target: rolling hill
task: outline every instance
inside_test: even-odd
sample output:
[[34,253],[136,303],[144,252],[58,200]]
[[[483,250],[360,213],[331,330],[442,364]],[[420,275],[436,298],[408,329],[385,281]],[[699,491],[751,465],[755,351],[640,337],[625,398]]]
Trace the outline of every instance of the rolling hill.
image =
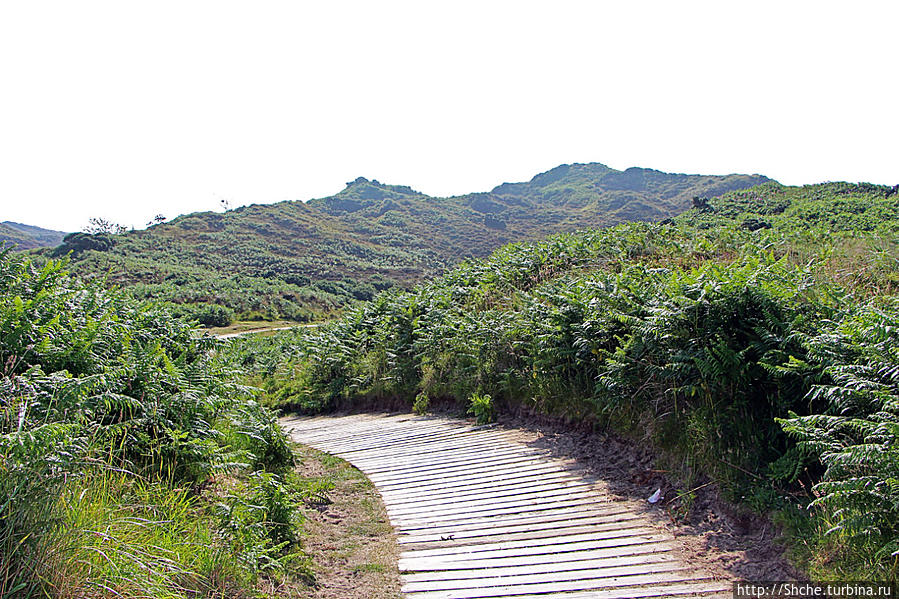
[[307,319],[355,300],[369,299],[382,289],[410,285],[468,257],[483,257],[505,243],[536,239],[552,233],[607,226],[634,220],[655,221],[674,216],[688,209],[694,196],[712,197],[771,181],[760,175],[712,176],[673,174],[638,167],[620,171],[595,163],[562,165],[522,183],[505,183],[488,192],[445,198],[430,197],[405,186],[389,185],[359,177],[334,196],[319,199],[242,207],[222,213],[192,213],[143,230],[107,236],[94,242],[82,235],[78,244],[65,244],[56,249],[57,256],[73,250],[73,270],[84,275],[106,273],[110,282],[129,287],[135,295],[189,304],[204,303],[224,305],[246,317]]
[[23,250],[45,247],[53,247],[61,244],[66,233],[34,226],[9,221],[0,222],[0,246],[4,243],[17,245],[17,249]]

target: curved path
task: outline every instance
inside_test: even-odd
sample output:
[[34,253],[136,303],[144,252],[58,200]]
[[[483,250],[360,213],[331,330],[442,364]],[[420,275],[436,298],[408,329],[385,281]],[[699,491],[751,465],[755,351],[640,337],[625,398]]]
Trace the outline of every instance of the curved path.
[[345,459],[364,472],[381,493],[402,553],[399,562],[405,596],[418,599],[450,599],[504,597],[520,599],[616,599],[643,597],[731,596],[732,585],[683,560],[672,535],[653,521],[644,502],[622,501],[610,495],[602,483],[578,470],[573,460],[560,459],[528,445],[524,433],[442,417],[361,414],[350,416],[282,419],[282,424],[295,440]]

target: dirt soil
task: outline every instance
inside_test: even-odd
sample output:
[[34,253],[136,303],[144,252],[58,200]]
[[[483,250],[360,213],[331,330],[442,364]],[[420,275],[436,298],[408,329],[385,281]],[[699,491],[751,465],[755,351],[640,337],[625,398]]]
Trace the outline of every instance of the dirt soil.
[[399,553],[394,534],[379,494],[375,488],[361,472],[343,460],[304,446],[299,446],[300,460],[298,471],[304,477],[320,477],[333,482],[333,488],[322,493],[322,501],[311,500],[306,511],[305,534],[302,544],[304,551],[312,557],[316,583],[300,592],[297,596],[310,599],[399,599],[401,586],[397,562]]
[[[738,509],[720,498],[715,485],[704,485],[695,491],[695,498],[688,513],[679,510],[677,491],[684,488],[656,466],[657,460],[651,452],[613,434],[572,429],[572,425],[534,416],[501,416],[499,426],[512,431],[525,443],[551,452],[558,457],[574,458],[587,472],[607,482],[609,490],[622,498],[642,501],[651,512],[657,525],[670,531],[679,541],[685,559],[705,566],[723,578],[752,582],[808,580],[786,557],[780,531],[766,518]],[[660,488],[662,499],[653,505],[646,500]]]

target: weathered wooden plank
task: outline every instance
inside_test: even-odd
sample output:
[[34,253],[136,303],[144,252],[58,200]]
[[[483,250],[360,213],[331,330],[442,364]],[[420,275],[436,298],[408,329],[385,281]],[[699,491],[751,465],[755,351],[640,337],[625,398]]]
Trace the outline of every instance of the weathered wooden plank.
[[366,447],[389,441],[397,442],[396,449],[403,448],[411,443],[436,442],[443,440],[451,440],[473,429],[451,430],[440,427],[429,427],[419,431],[408,431],[401,425],[373,429],[362,427],[346,430],[337,429],[326,431],[322,431],[314,437],[310,436],[309,442],[342,448],[343,451],[363,451]]
[[[319,439],[326,434],[332,434],[336,431],[350,439],[353,434],[365,432],[369,433],[383,431],[402,431],[409,432],[410,423],[394,420],[374,415],[366,418],[346,417],[337,418],[329,417],[322,417],[306,423],[296,419],[288,421],[285,426],[290,432],[304,433],[304,439]],[[447,430],[446,423],[441,421],[433,421],[415,424],[416,429],[420,428],[426,430]]]
[[344,443],[339,440],[321,441],[316,442],[316,446],[320,446],[327,451],[344,454],[355,457],[370,454],[389,447],[399,449],[438,443],[452,439],[455,435],[450,432],[429,433],[412,436],[388,436],[373,438],[366,436],[361,437],[356,443]]
[[556,473],[573,473],[578,471],[570,468],[560,468],[557,464],[542,462],[527,466],[520,466],[512,471],[488,472],[466,472],[438,478],[434,477],[412,478],[405,480],[397,480],[392,482],[385,478],[377,482],[373,481],[380,490],[406,490],[417,489],[429,491],[439,490],[454,484],[470,482],[474,484],[488,483],[492,481],[506,481],[524,477],[529,477],[541,474]]
[[492,481],[470,484],[461,480],[452,485],[439,489],[408,489],[384,490],[380,492],[384,500],[393,503],[415,501],[421,499],[462,496],[494,491],[495,492],[524,487],[530,487],[539,488],[544,485],[555,484],[577,483],[583,480],[596,484],[592,479],[579,477],[576,473],[568,471],[540,473],[534,475],[525,475],[500,481]]
[[[429,431],[418,433],[411,433],[400,440],[396,441],[394,447],[401,448],[405,448],[411,444],[416,443],[449,439],[470,431],[470,428],[457,431],[450,430],[434,432]],[[387,442],[386,440],[375,440],[371,443],[361,442],[342,449],[340,453],[345,453],[349,454],[362,452],[379,449],[385,447]]]
[[539,456],[525,455],[518,456],[501,456],[460,464],[454,464],[430,466],[417,470],[393,472],[389,470],[373,472],[369,475],[367,469],[360,468],[373,481],[377,480],[381,481],[420,480],[447,475],[458,475],[464,473],[480,473],[502,471],[513,471],[519,466],[545,464],[545,460]]
[[[491,445],[495,449],[511,449],[526,450],[544,454],[548,453],[546,449],[535,448],[502,442],[489,432],[475,433],[469,433],[461,436],[450,431],[440,434],[420,439],[414,444],[397,446],[394,451],[393,447],[388,456],[381,456],[394,458],[413,457],[422,453],[439,451],[448,452],[456,451],[460,453],[465,453],[489,449]],[[358,457],[378,457],[377,450],[371,450],[367,453],[360,452]]]
[[397,540],[400,545],[435,542],[445,538],[451,538],[456,541],[479,539],[492,536],[525,533],[539,534],[545,531],[552,531],[555,535],[567,534],[570,529],[591,526],[593,530],[604,530],[622,529],[635,522],[644,526],[644,520],[637,515],[628,513],[610,517],[592,517],[573,519],[551,519],[547,521],[534,521],[523,524],[511,525],[479,526],[466,529],[462,528],[443,527],[426,533],[408,534],[399,534]]
[[416,449],[402,452],[386,452],[373,450],[364,454],[354,455],[354,461],[374,466],[381,464],[403,464],[418,463],[423,460],[445,457],[458,457],[477,456],[482,457],[498,451],[502,452],[529,453],[533,455],[549,456],[549,452],[533,448],[508,445],[497,446],[496,440],[491,439],[473,440],[473,442],[462,447],[458,446],[458,439],[455,443],[446,442],[421,444],[413,447]]
[[[527,563],[546,563],[554,561],[569,561],[573,559],[589,559],[586,555],[592,551],[603,549],[613,549],[619,552],[633,546],[667,542],[671,538],[666,535],[648,535],[608,539],[595,539],[587,541],[547,544],[531,541],[511,541],[507,545],[522,544],[500,549],[482,550],[476,545],[455,548],[458,552],[424,557],[413,557],[404,552],[400,558],[400,571],[412,571],[454,569],[469,569],[494,565],[523,565]],[[592,535],[577,535],[585,538]]]
[[519,509],[531,511],[542,507],[542,511],[550,510],[566,502],[578,502],[582,505],[591,503],[602,498],[593,492],[575,493],[516,498],[510,501],[498,501],[490,503],[484,503],[474,502],[441,508],[437,506],[427,507],[419,511],[412,509],[400,511],[391,509],[387,514],[399,524],[406,522],[410,519],[417,519],[426,518],[432,521],[444,519],[448,522],[455,518],[467,518],[475,516],[493,515],[515,513]]
[[497,586],[488,586],[477,588],[456,589],[440,591],[410,592],[406,594],[408,598],[435,599],[478,599],[490,597],[511,597],[524,594],[590,590],[601,588],[632,587],[664,583],[670,584],[675,583],[704,582],[709,580],[709,576],[693,575],[689,572],[676,571],[654,574],[612,577],[519,585]]
[[487,509],[469,514],[463,514],[448,516],[446,515],[434,518],[428,517],[417,517],[413,516],[400,518],[396,517],[391,518],[391,522],[400,530],[405,530],[435,523],[442,525],[451,525],[470,522],[475,519],[495,518],[505,516],[528,514],[534,515],[539,512],[546,513],[559,509],[592,506],[597,504],[592,498],[574,500],[549,504],[531,505],[524,507],[512,507],[501,509]]
[[[638,557],[648,554],[663,554],[673,557],[675,548],[673,545],[660,543],[646,543],[625,547],[600,548],[592,550],[585,550],[554,554],[548,553],[541,554],[465,560],[442,560],[436,559],[429,562],[407,561],[401,557],[398,568],[405,574],[420,572],[447,572],[512,567],[527,567],[541,565],[552,565],[563,570],[568,562],[598,561],[604,558],[615,558]],[[635,558],[634,563],[640,563]]]
[[602,494],[593,484],[582,481],[574,481],[568,484],[552,484],[536,486],[525,485],[494,492],[483,492],[472,495],[462,495],[429,499],[416,499],[400,502],[391,500],[391,506],[398,509],[408,507],[416,509],[420,509],[430,506],[449,506],[474,502],[489,502],[506,500],[518,497],[538,497],[544,494],[556,494],[581,491],[590,491]]
[[525,447],[509,446],[496,446],[496,441],[487,440],[482,443],[473,444],[470,448],[461,448],[446,442],[412,445],[417,451],[403,452],[384,451],[383,447],[352,455],[354,462],[373,467],[395,465],[407,465],[419,463],[426,460],[432,460],[444,457],[449,458],[483,457],[497,451],[508,453],[528,454],[536,456],[549,457],[548,452]]
[[410,484],[418,482],[434,485],[445,479],[458,480],[467,476],[474,478],[507,474],[522,471],[526,468],[535,467],[546,468],[556,471],[561,471],[574,463],[553,463],[537,458],[524,458],[519,460],[499,461],[489,464],[480,464],[451,469],[442,472],[416,473],[406,473],[395,475],[388,473],[374,473],[369,478],[376,484]]
[[415,440],[414,446],[425,445],[431,445],[447,447],[459,447],[466,442],[472,443],[490,440],[496,440],[496,435],[490,431],[480,431],[473,429],[456,430],[443,427],[427,427],[411,435],[400,426],[379,431],[358,429],[345,436],[343,432],[339,432],[341,438],[334,438],[336,433],[332,433],[316,441],[338,443],[347,450],[365,451],[363,447],[370,444],[387,440],[394,440],[398,442],[395,448],[397,454],[410,451],[413,446],[409,441]]
[[614,520],[623,516],[633,516],[639,519],[643,516],[617,503],[607,509],[595,508],[589,504],[585,506],[511,514],[500,516],[476,517],[448,522],[441,520],[430,521],[426,524],[416,525],[404,524],[399,534],[421,534],[439,531],[447,532],[454,530],[474,530],[487,529],[493,526],[502,526],[533,523],[575,520],[582,518],[590,518]]
[[467,509],[459,509],[435,511],[420,513],[411,513],[397,514],[388,512],[392,521],[401,527],[405,524],[417,523],[425,519],[428,521],[441,520],[449,522],[455,519],[466,519],[476,515],[480,517],[528,512],[550,510],[563,507],[568,507],[598,503],[600,498],[593,494],[585,494],[580,496],[573,496],[563,499],[554,498],[538,499],[533,501],[515,502],[501,504],[488,504]]
[[[426,558],[439,557],[445,560],[463,560],[474,559],[478,556],[500,557],[546,553],[564,553],[612,547],[627,547],[641,544],[640,538],[633,537],[621,544],[600,535],[586,533],[542,539],[502,541],[502,542],[449,544],[445,547],[419,550],[404,550],[400,558]],[[646,539],[660,539],[664,542],[671,541],[671,537],[652,533],[640,536]]]
[[[513,586],[546,583],[589,580],[593,581],[608,578],[678,573],[681,577],[692,572],[680,564],[669,562],[656,562],[643,564],[612,567],[595,567],[586,569],[542,572],[530,572],[519,574],[508,574],[498,575],[493,568],[482,572],[481,577],[475,578],[410,581],[405,577],[402,592],[467,589],[487,587]],[[604,585],[600,584],[587,587],[592,588]]]
[[478,579],[488,576],[509,576],[530,574],[572,572],[597,568],[633,567],[640,568],[677,563],[670,552],[656,552],[583,560],[514,566],[461,570],[429,571],[402,574],[403,582],[421,582],[426,581]]
[[612,499],[603,483],[580,471],[573,460],[560,459],[496,427],[479,427],[468,421],[406,415],[363,414],[336,418],[287,419],[283,424],[297,440],[347,459],[367,474],[383,496],[388,514],[398,532],[397,541],[406,549],[399,558],[406,596],[421,599],[468,599],[498,597],[554,599],[622,599],[626,597],[699,596],[730,590],[730,585],[714,581],[679,558],[670,535],[649,522],[644,505]]
[[508,542],[522,540],[530,541],[537,545],[544,545],[548,541],[554,541],[577,535],[593,535],[597,538],[618,539],[625,539],[633,537],[643,537],[648,534],[656,533],[657,529],[648,527],[637,522],[628,527],[607,528],[587,525],[583,526],[568,526],[556,529],[548,529],[509,533],[492,533],[486,528],[483,536],[472,538],[458,538],[451,534],[434,541],[403,545],[404,549],[416,549],[439,548],[454,545],[461,542],[468,543],[479,543]]
[[453,466],[460,466],[468,464],[483,464],[493,459],[519,457],[528,457],[532,459],[538,459],[547,455],[534,451],[511,448],[500,450],[461,452],[455,449],[451,452],[422,453],[407,459],[396,459],[385,457],[380,457],[369,459],[354,459],[353,464],[364,472],[375,474],[382,472],[398,473],[404,471],[425,472],[439,468],[443,469]]
[[[644,587],[623,587],[601,590],[579,591],[560,593],[550,593],[515,595],[513,599],[647,599],[665,597],[710,597],[724,599],[729,599],[733,596],[731,584],[714,581],[708,582],[646,586]],[[427,598],[426,594],[417,593],[416,595],[406,595],[410,597]]]

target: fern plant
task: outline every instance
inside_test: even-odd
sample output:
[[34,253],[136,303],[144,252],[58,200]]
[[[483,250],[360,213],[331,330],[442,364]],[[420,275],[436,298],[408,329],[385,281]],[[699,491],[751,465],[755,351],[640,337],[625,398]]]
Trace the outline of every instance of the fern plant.
[[819,512],[827,526],[825,536],[840,539],[839,543],[861,548],[862,567],[893,578],[899,574],[899,341],[899,301],[895,300],[870,303],[848,318],[813,340],[812,345],[819,356],[830,361],[826,371],[830,378],[829,383],[816,386],[809,394],[808,400],[827,402],[827,413],[785,419],[781,421],[783,428],[820,459],[825,468],[823,478],[814,488],[816,497],[810,506]]

